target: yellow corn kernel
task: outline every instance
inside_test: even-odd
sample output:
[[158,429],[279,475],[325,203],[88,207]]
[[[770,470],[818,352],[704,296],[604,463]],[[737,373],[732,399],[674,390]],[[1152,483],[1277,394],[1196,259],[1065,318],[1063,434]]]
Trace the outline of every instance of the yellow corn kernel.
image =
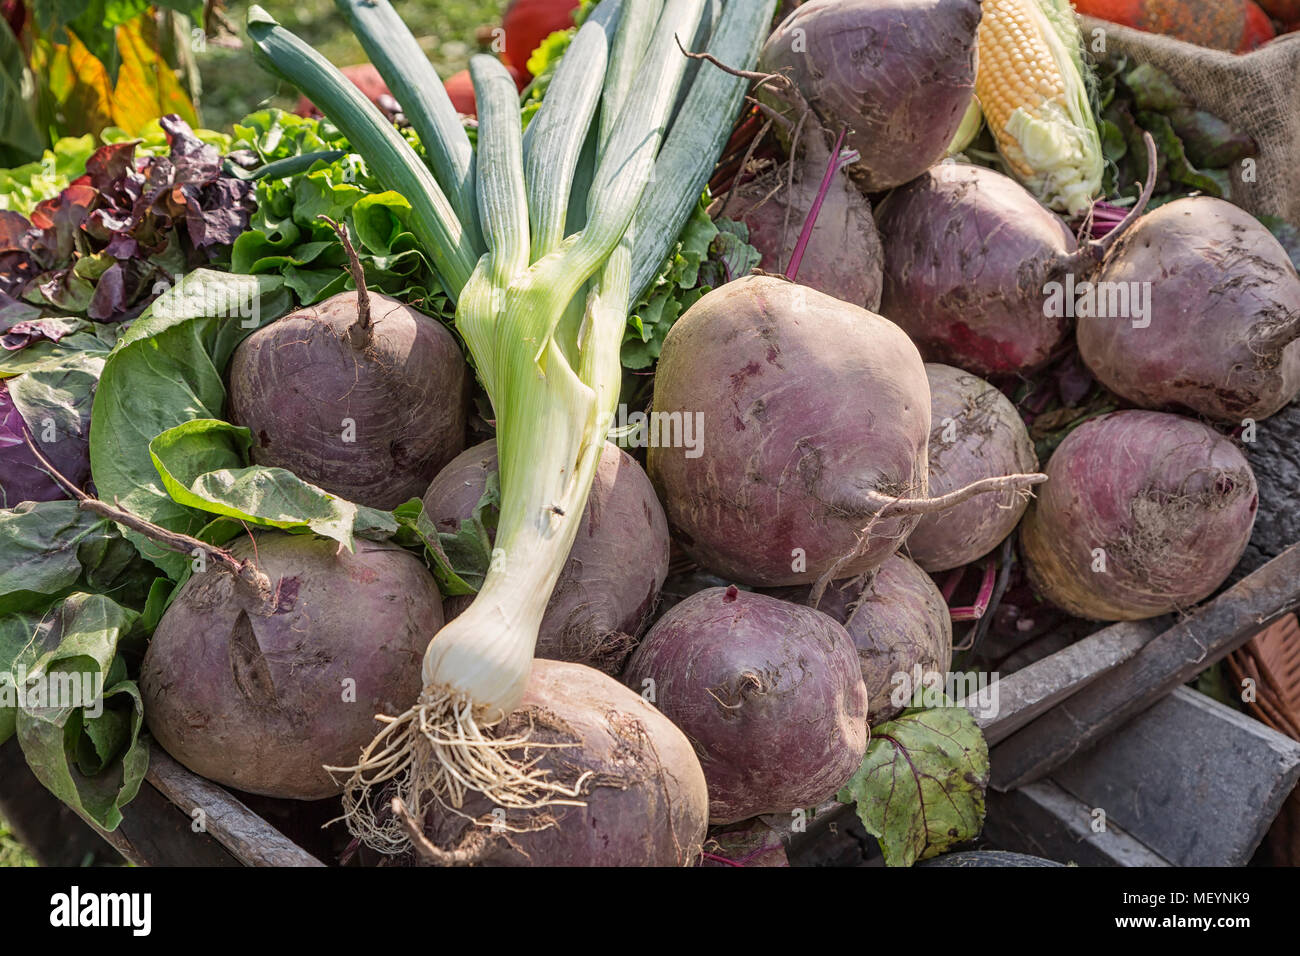
[[1078,28],[1067,0],[985,0],[978,35],[978,59],[975,84],[977,98],[1008,170],[1044,203],[1076,213],[1082,211],[1100,188],[1102,169],[1100,140],[1087,98],[1078,48]]

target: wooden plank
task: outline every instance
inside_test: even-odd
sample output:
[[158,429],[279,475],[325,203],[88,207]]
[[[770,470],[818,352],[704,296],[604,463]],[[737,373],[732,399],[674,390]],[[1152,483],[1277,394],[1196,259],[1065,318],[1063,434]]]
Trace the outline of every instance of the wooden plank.
[[1003,792],[1044,777],[1075,755],[1090,748],[1126,722],[1250,639],[1260,629],[1300,606],[1300,545],[1295,545],[1144,646],[1134,656],[1010,736],[992,751],[992,785]]
[[1163,629],[1160,623],[1149,621],[1119,623],[1103,629],[1053,654],[996,681],[997,705],[994,714],[985,716],[973,698],[962,699],[958,705],[969,707],[990,746],[1002,741],[1061,701],[1076,693],[1103,674],[1130,659]]
[[[63,811],[59,816],[32,823],[21,831],[22,840],[43,861],[58,852],[45,848],[47,844],[65,842],[78,853],[84,842],[80,834],[84,832],[108,853],[110,847],[132,864],[140,865],[237,866],[239,862],[207,834],[191,832],[189,819],[146,782],[133,801],[124,808],[122,821],[114,831],[106,831],[80,813],[65,805],[46,790],[30,771],[15,738],[0,749],[3,769],[0,779],[6,794],[25,794],[20,800],[33,800],[45,795]],[[68,824],[67,828],[43,829],[55,820]],[[80,857],[74,861],[58,860],[60,865],[79,865]]]
[[1106,817],[1167,859],[1179,866],[1246,866],[1300,777],[1300,744],[1253,719],[1189,688],[1180,687],[1085,754],[1079,755],[1055,771],[1052,780],[1088,806],[1106,811]]
[[322,862],[296,845],[223,788],[186,770],[154,743],[151,747],[147,779],[190,820],[195,809],[201,810],[205,830],[240,862],[248,866],[325,866]]
[[130,861],[140,866],[232,867],[242,864],[208,833],[194,832],[191,819],[146,781],[141,786],[136,798],[123,809],[123,819],[116,830],[111,833],[95,828],[104,838],[110,842]]
[[990,792],[983,839],[998,848],[1082,866],[1170,867],[1171,863],[1117,825],[1108,824],[1103,832],[1094,832],[1091,808],[1067,792],[1052,780],[1047,779],[1007,793]]

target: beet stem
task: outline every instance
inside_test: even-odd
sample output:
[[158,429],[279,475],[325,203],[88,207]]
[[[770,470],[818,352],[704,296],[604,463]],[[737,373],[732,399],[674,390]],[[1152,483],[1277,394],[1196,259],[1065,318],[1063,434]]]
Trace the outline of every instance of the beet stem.
[[1091,240],[1075,254],[1096,263],[1102,262],[1115,244],[1142,216],[1153,194],[1157,171],[1157,155],[1154,140],[1149,132],[1144,132],[1143,137],[1148,157],[1148,174],[1137,201],[1120,223],[1099,239]]
[[843,144],[847,134],[847,127],[842,127],[836,141],[822,182],[815,200],[803,226],[801,234],[792,255],[785,274],[789,280],[796,281],[799,269],[808,246],[823,204],[836,175],[845,163],[845,159],[842,155]]
[[970,606],[950,609],[950,617],[953,622],[966,621],[975,621],[981,619],[987,611],[993,590],[996,577],[996,561],[990,560],[986,563],[980,588],[974,605]]
[[964,577],[968,566],[964,565],[951,571],[946,579],[941,592],[944,598],[945,602],[950,602],[960,583]]
[[358,301],[358,319],[349,329],[349,338],[354,348],[363,349],[370,343],[372,324],[369,296],[363,268],[358,255],[345,228],[327,215],[322,214],[317,217],[326,222],[339,237],[344,247],[348,260],[348,268],[357,289]]
[[743,867],[743,863],[737,862],[725,857],[706,852],[701,853],[702,858],[708,860],[732,867]]
[[29,431],[24,426],[24,440],[39,462],[55,480],[77,500],[80,509],[92,512],[137,532],[169,550],[189,556],[197,552],[208,554],[225,570],[231,573],[237,583],[252,592],[259,604],[254,610],[263,615],[271,613],[275,605],[274,592],[269,579],[253,562],[239,559],[230,552],[185,534],[171,531],[122,509],[91,496],[70,481],[43,454],[33,440]]

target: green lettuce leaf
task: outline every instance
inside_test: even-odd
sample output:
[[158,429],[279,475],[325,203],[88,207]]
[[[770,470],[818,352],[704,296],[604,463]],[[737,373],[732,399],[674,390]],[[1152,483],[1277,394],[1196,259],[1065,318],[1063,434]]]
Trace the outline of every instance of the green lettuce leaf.
[[678,318],[708,292],[735,278],[749,273],[760,261],[760,255],[748,242],[748,231],[743,224],[724,219],[715,222],[708,215],[709,195],[705,192],[655,280],[630,315],[621,353],[623,367],[633,371],[647,368],[657,361],[667,334]]
[[124,539],[114,523],[79,508],[74,500],[25,502],[12,509],[0,510],[0,615],[21,612],[41,612],[74,590],[110,594],[120,603],[135,604],[144,601],[156,572],[141,561],[134,547]]
[[[116,342],[122,327],[116,324],[82,322],[78,319],[77,330],[55,342],[42,339],[15,351],[0,350],[0,379],[10,378],[33,370],[65,366],[75,363],[81,355],[105,358]],[[50,318],[49,314],[41,314],[42,319]]]
[[[238,238],[232,250],[232,270],[243,274],[280,275],[302,305],[314,304],[352,287],[343,246],[331,228],[316,217],[323,215],[350,226],[369,288],[397,298],[443,320],[451,319],[451,306],[442,293],[428,259],[408,227],[409,202],[399,194],[381,189],[358,154],[349,153],[331,163],[319,159],[305,172],[279,178],[267,177],[257,180],[257,209],[246,232]],[[271,109],[252,115],[236,128],[236,147],[253,153],[265,164],[325,150],[349,150],[348,144],[328,122],[302,118]]]
[[[156,300],[145,315],[135,322],[106,360],[91,412],[95,423],[90,442],[91,471],[100,497],[165,528],[194,535],[210,520],[206,515],[172,500],[157,471],[149,447],[155,436],[194,419],[217,419],[222,412],[226,397],[223,374],[236,345],[255,329],[285,314],[292,306],[292,297],[279,276],[239,276],[198,269]],[[189,568],[189,559],[128,532],[139,551],[175,580]]]
[[[8,614],[0,618],[0,741],[15,733],[28,764],[39,780],[56,796],[106,829],[114,829],[121,821],[121,808],[136,795],[147,768],[147,749],[140,736],[144,713],[136,685],[127,679],[119,648],[131,636],[139,616],[104,596],[75,593],[42,615]],[[20,694],[16,679],[21,673],[26,679]],[[75,688],[80,697],[68,695]]]
[[310,531],[337,541],[350,550],[354,548],[354,534],[385,538],[396,533],[399,525],[390,513],[348,502],[302,480],[285,469],[243,465],[252,441],[250,430],[218,420],[197,419],[175,427],[157,436],[149,445],[150,456],[168,494],[176,503],[212,514],[237,519],[261,527],[295,531]]
[[93,134],[77,137],[69,137],[58,140],[51,149],[44,150],[42,158],[10,169],[0,169],[0,209],[6,209],[28,216],[39,202],[55,197],[75,179],[84,173],[86,162],[97,146]]

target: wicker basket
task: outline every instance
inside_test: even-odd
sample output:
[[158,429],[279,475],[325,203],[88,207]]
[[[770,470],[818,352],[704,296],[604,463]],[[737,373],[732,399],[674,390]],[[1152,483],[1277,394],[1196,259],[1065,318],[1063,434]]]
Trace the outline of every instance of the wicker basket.
[[[1254,681],[1255,701],[1246,703],[1250,713],[1263,723],[1300,741],[1300,623],[1293,613],[1266,629],[1226,659],[1228,669],[1239,686],[1247,679]],[[1300,866],[1300,788],[1296,789],[1286,802],[1265,839],[1262,853],[1275,866]]]

